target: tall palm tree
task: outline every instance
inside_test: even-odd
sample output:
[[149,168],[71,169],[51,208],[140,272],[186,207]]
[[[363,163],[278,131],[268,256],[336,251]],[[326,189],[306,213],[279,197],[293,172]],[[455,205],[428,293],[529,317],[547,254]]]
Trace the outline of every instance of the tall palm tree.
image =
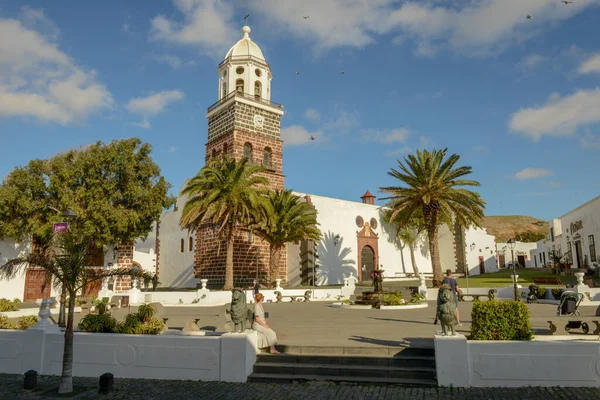
[[265,189],[258,188],[269,183],[268,179],[258,174],[266,170],[260,166],[249,164],[247,158],[243,158],[239,161],[224,155],[223,159],[215,161],[201,169],[199,173],[187,183],[182,193],[189,196],[182,212],[180,226],[194,231],[203,226],[211,224],[216,226],[219,238],[226,241],[227,245],[225,279],[224,290],[233,290],[233,264],[234,234],[239,225],[254,219],[261,208],[264,198]]
[[391,194],[388,205],[393,211],[391,217],[395,221],[408,222],[414,214],[421,211],[426,225],[435,286],[439,286],[442,280],[442,276],[438,240],[438,233],[439,225],[446,219],[456,220],[461,226],[480,226],[483,216],[485,202],[478,193],[464,188],[462,186],[481,186],[477,181],[461,178],[472,173],[472,168],[468,166],[454,167],[460,158],[458,154],[453,154],[446,158],[447,149],[431,151],[418,149],[416,155],[409,155],[404,158],[404,162],[398,160],[399,170],[393,169],[387,173],[408,186],[392,186],[379,188],[382,192]]
[[41,249],[23,257],[10,260],[4,265],[0,266],[0,279],[11,279],[19,272],[30,266],[34,266],[42,268],[44,272],[43,288],[52,283],[56,287],[63,287],[69,298],[69,306],[63,352],[62,372],[58,389],[58,393],[69,393],[73,391],[72,381],[73,359],[73,345],[74,341],[73,326],[75,301],[78,293],[86,293],[88,287],[106,278],[129,275],[144,278],[148,272],[126,268],[117,268],[109,270],[88,269],[88,262],[94,246],[87,240],[74,237],[72,233],[67,232],[55,236],[49,245],[45,246]]
[[286,243],[304,240],[320,240],[321,233],[317,226],[316,211],[309,203],[301,201],[300,197],[293,194],[292,190],[275,190],[268,193],[267,201],[265,202],[261,219],[251,227],[253,232],[270,244],[269,274],[269,282],[273,283],[279,276],[279,268],[282,250]]
[[384,215],[385,221],[396,225],[397,231],[397,236],[401,241],[409,247],[412,268],[415,275],[418,279],[420,276],[420,272],[416,262],[415,251],[415,246],[421,237],[422,233],[426,231],[426,226],[421,212],[416,213],[407,221],[398,222],[391,218],[393,210],[389,209]]

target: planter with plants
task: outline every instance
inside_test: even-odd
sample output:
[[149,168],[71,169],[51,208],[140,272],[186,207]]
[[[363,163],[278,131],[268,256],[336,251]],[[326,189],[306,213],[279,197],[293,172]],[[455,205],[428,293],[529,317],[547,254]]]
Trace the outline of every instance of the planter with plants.
[[165,328],[164,323],[154,316],[155,310],[151,305],[145,304],[140,305],[137,312],[128,314],[123,322],[118,322],[110,313],[108,308],[109,306],[107,301],[102,300],[95,304],[97,314],[87,314],[81,321],[78,326],[81,331],[100,333],[142,334],[160,334]]
[[19,299],[9,300],[5,298],[1,298],[3,299],[0,299],[0,313],[4,312],[8,312],[17,311],[21,302]]
[[13,329],[24,330],[37,323],[39,319],[35,316],[23,316],[19,318],[16,324],[10,321],[8,317],[4,315],[0,315],[0,329]]

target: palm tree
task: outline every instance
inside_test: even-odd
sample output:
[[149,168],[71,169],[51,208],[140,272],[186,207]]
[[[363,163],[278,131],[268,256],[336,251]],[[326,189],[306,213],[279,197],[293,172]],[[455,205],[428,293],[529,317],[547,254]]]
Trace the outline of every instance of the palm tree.
[[212,224],[216,227],[219,238],[226,241],[227,245],[225,279],[224,290],[233,290],[233,264],[234,234],[238,225],[248,222],[256,217],[264,200],[265,189],[256,188],[270,183],[266,177],[258,175],[265,169],[260,166],[249,164],[247,158],[242,158],[239,162],[225,155],[222,160],[217,160],[202,168],[198,174],[188,182],[181,193],[190,196],[184,207],[180,221],[180,226],[194,231],[201,227]]
[[129,275],[144,278],[147,273],[143,271],[126,268],[119,268],[108,270],[91,269],[87,267],[90,255],[94,252],[94,247],[88,240],[75,238],[72,233],[68,232],[55,236],[49,245],[24,257],[13,259],[0,267],[0,279],[11,279],[19,272],[30,266],[41,267],[44,271],[44,279],[43,288],[52,283],[56,287],[63,287],[69,298],[69,305],[63,353],[62,371],[58,393],[70,393],[74,390],[72,384],[73,350],[73,326],[75,301],[78,293],[86,293],[87,288],[91,285],[106,278]]
[[291,190],[276,190],[269,192],[261,215],[261,219],[251,227],[252,231],[264,240],[270,245],[269,273],[269,282],[273,283],[279,276],[279,269],[281,253],[286,243],[309,239],[316,241],[321,239],[321,233],[317,226],[316,211],[309,203],[301,201],[300,197],[293,194]]
[[386,222],[391,223],[396,223],[397,227],[397,235],[399,239],[409,247],[412,268],[414,273],[417,278],[420,278],[420,272],[416,263],[415,252],[415,245],[421,237],[422,233],[427,229],[421,212],[415,213],[408,221],[399,223],[392,219],[391,216],[394,210],[387,210],[384,217]]
[[380,191],[391,194],[388,205],[393,211],[391,216],[392,220],[407,223],[416,212],[422,212],[423,217],[426,227],[432,264],[434,286],[439,286],[442,280],[442,274],[439,251],[438,238],[439,225],[445,220],[455,220],[462,226],[479,226],[483,217],[485,202],[478,193],[463,188],[463,186],[480,186],[479,182],[461,178],[472,173],[472,168],[468,166],[454,167],[460,158],[458,154],[453,154],[446,158],[447,149],[431,151],[418,149],[416,155],[409,155],[404,158],[404,162],[398,160],[399,170],[391,169],[389,175],[405,183],[407,187],[398,186],[382,187]]

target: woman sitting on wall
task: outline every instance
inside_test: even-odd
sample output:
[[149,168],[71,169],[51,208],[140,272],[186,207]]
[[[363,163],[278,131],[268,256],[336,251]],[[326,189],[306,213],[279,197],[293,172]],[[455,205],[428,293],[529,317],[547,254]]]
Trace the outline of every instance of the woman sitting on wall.
[[255,302],[254,311],[254,319],[252,328],[256,331],[264,336],[266,340],[268,346],[270,346],[270,354],[281,354],[274,348],[277,343],[277,337],[275,332],[270,328],[266,322],[265,313],[263,308],[263,304],[264,297],[261,293],[257,293],[254,297]]

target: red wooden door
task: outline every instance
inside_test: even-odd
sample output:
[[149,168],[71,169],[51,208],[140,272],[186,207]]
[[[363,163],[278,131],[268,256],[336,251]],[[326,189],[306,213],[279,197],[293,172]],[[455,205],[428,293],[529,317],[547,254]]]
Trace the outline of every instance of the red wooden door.
[[41,299],[50,297],[51,291],[51,283],[48,283],[44,289],[43,286],[45,274],[44,269],[31,267],[26,270],[25,286],[24,295],[24,301],[34,301],[38,299]]

